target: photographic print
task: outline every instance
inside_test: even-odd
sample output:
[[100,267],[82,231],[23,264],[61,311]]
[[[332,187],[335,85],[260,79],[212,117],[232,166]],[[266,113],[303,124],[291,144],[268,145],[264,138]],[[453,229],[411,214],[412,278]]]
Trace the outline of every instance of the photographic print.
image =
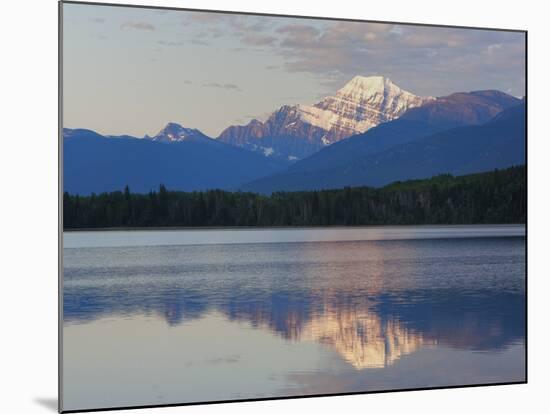
[[123,408],[516,383],[526,382],[526,230],[527,208],[526,123],[526,31],[504,30],[65,2],[60,5],[61,78],[60,191],[62,219],[60,281],[60,402],[62,411]]

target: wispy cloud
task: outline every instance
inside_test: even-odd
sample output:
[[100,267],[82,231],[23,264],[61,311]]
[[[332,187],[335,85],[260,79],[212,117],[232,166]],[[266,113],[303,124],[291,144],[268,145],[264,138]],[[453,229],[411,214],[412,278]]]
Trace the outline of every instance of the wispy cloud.
[[181,46],[185,44],[183,41],[172,41],[160,40],[156,42],[158,43],[157,44],[164,46],[174,47]]
[[235,118],[234,120],[237,124],[244,125],[248,124],[253,121],[257,121],[264,122],[272,115],[272,111],[266,111],[268,112],[264,112],[257,114],[247,114],[240,117]]
[[204,24],[202,23],[222,22],[227,20],[228,15],[220,13],[204,12],[193,12],[186,16],[186,21],[190,23],[197,23]]
[[147,22],[141,21],[128,21],[130,22],[126,22],[121,25],[121,29],[126,30],[131,29],[149,31],[155,31],[155,26]]
[[[299,72],[308,73],[317,78],[325,89],[318,92],[327,94],[357,74],[367,75],[378,74],[388,76],[405,88],[419,94],[435,94],[472,87],[486,86],[503,89],[503,85],[513,83],[516,90],[520,73],[523,69],[523,38],[520,34],[482,30],[469,30],[439,27],[429,27],[367,22],[317,21],[281,19],[259,16],[228,15],[212,13],[192,13],[184,20],[196,31],[190,43],[197,45],[215,45],[217,36],[227,38],[235,45],[231,51],[250,54],[259,52],[272,54],[283,61],[277,65],[288,72]],[[276,69],[274,65],[265,69]]]
[[240,87],[237,85],[232,83],[228,83],[222,84],[215,82],[209,82],[211,83],[206,83],[202,84],[203,87],[216,88],[224,89],[228,90],[241,91]]
[[263,46],[270,45],[274,44],[277,39],[273,36],[265,34],[259,33],[251,33],[244,35],[240,40],[245,44],[253,46]]
[[283,35],[283,38],[281,44],[284,47],[306,46],[312,42],[316,43],[320,34],[320,30],[310,25],[304,24],[288,24],[277,29],[278,33]]
[[493,80],[493,87],[508,83],[502,78],[510,74],[509,82],[516,83],[523,64],[523,37],[515,33],[447,28],[419,27],[376,23],[332,22],[319,27],[308,23],[291,23],[275,29],[280,37],[272,51],[283,57],[285,70],[292,72],[307,72],[322,78],[330,85],[342,84],[356,74],[381,74],[392,77],[397,82],[415,92],[420,94],[435,90],[434,86],[440,85],[447,90],[462,90],[464,81],[472,76]]
[[192,44],[201,46],[205,46],[209,45],[209,42],[206,41],[198,38],[194,38],[196,39],[192,39],[191,42]]
[[497,51],[498,50],[503,48],[503,44],[499,43],[497,44],[492,44],[488,46],[487,47],[487,54],[491,55]]
[[202,41],[215,39],[226,36],[240,39],[242,43],[248,46],[261,46],[274,45],[277,39],[272,33],[268,33],[276,24],[273,18],[254,16],[245,16],[209,13],[193,13],[186,17],[182,23],[187,26],[192,26],[200,29],[200,32],[194,37]]

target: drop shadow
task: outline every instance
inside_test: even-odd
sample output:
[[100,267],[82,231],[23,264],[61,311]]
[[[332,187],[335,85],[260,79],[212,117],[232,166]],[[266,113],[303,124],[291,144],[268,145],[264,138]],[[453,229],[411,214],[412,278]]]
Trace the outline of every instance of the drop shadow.
[[46,408],[51,411],[56,412],[58,412],[58,402],[57,398],[36,398],[35,397],[34,402]]

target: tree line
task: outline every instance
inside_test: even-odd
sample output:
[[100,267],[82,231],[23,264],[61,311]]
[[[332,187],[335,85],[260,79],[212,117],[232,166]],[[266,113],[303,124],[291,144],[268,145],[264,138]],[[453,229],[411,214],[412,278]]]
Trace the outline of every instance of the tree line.
[[121,191],[83,196],[64,193],[63,204],[64,229],[128,227],[286,226],[373,225],[526,223],[526,170],[525,165],[501,170],[464,176],[440,175],[429,179],[397,182],[381,188],[358,187],[329,190],[290,192],[278,192],[268,195],[246,192],[235,192],[216,190],[188,192],[171,191],[160,185],[159,189],[145,194],[132,193],[128,187]]

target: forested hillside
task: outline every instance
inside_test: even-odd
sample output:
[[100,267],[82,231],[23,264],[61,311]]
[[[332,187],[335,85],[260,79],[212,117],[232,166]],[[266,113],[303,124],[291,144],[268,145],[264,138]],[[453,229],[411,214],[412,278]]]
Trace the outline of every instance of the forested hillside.
[[193,227],[216,226],[317,226],[340,225],[415,224],[471,224],[494,223],[526,223],[526,167],[520,166],[490,172],[457,177],[442,175],[428,179],[394,183],[382,188],[358,187],[332,190],[297,192],[278,192],[269,196],[247,192],[230,192],[218,190],[199,192],[182,192],[170,191],[161,185],[159,190],[145,194],[135,194],[127,187],[122,191],[84,196],[64,194],[64,229],[127,227],[165,227],[172,226]]

